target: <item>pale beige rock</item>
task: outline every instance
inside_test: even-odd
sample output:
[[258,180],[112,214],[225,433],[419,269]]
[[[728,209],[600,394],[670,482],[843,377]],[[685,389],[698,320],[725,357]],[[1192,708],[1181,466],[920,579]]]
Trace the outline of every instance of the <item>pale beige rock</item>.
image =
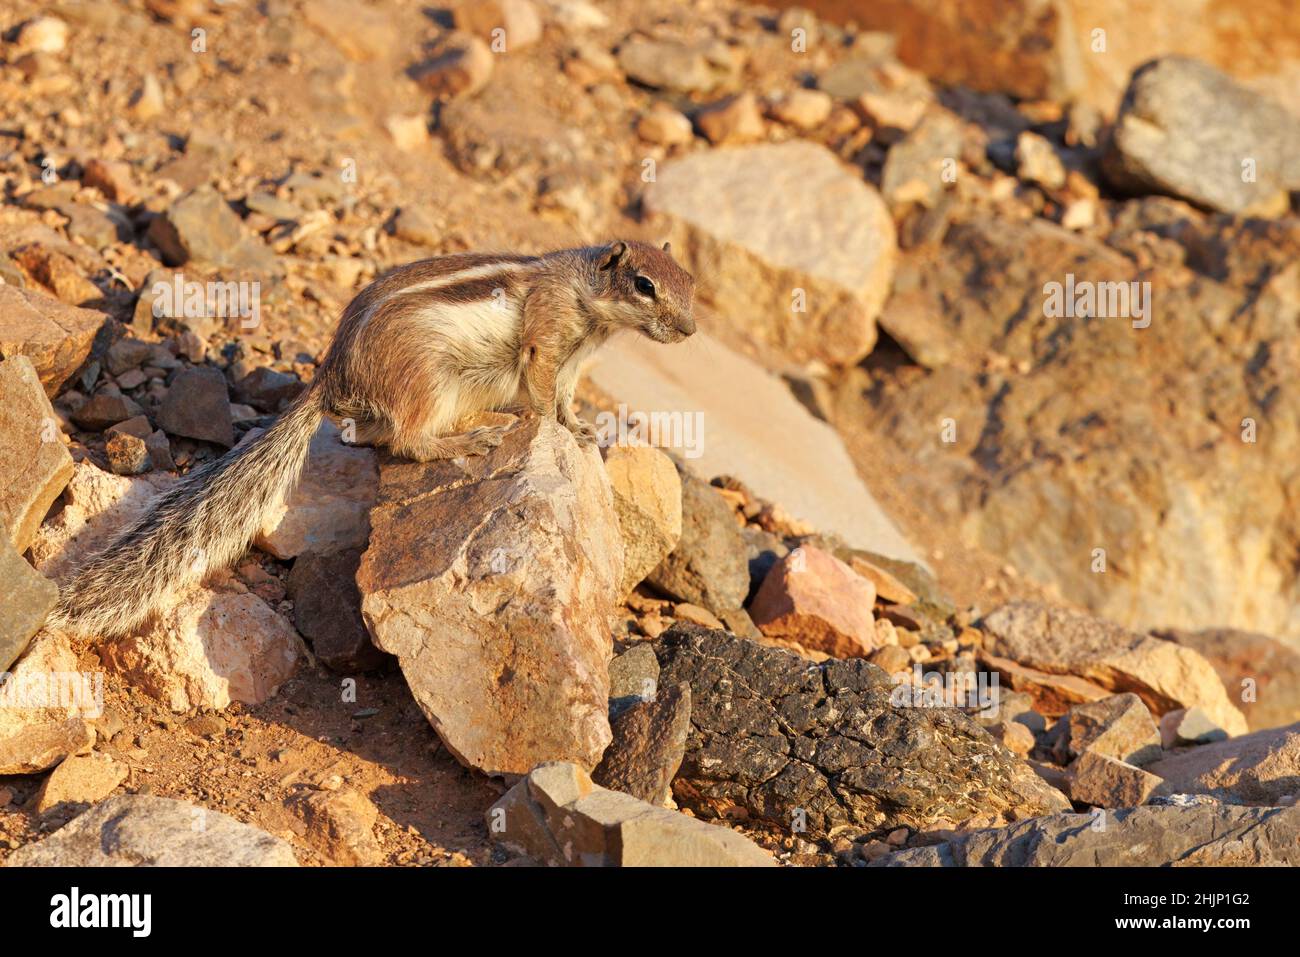
[[84,460],[76,465],[64,493],[64,508],[40,527],[30,546],[35,566],[50,578],[61,579],[108,542],[127,525],[143,514],[161,489],[174,480],[169,476],[151,475],[145,479],[111,475]]
[[692,122],[682,113],[663,103],[656,103],[638,119],[636,130],[639,136],[648,142],[668,146],[679,145],[689,143],[694,137]]
[[1227,803],[1277,805],[1285,798],[1300,795],[1300,722],[1286,727],[1259,731],[1221,742],[1196,746],[1189,750],[1173,754],[1148,766],[1148,770],[1165,779],[1160,793],[1207,793]]
[[876,340],[875,319],[888,295],[897,255],[894,224],[878,194],[825,148],[801,141],[698,152],[662,166],[644,195],[644,207],[652,223],[665,232],[698,280],[698,299],[717,321],[742,337],[758,339],[800,361],[815,357],[836,364],[856,362],[870,351]]
[[858,106],[862,113],[878,129],[891,129],[906,133],[912,130],[921,120],[930,102],[929,97],[905,91],[866,91],[858,99]]
[[137,120],[150,120],[162,114],[166,108],[166,101],[160,83],[154,74],[150,73],[145,75],[140,85],[132,96],[129,105],[129,112]]
[[116,639],[102,646],[101,656],[106,666],[124,681],[165,703],[175,713],[202,707],[223,709],[233,701],[257,705],[274,695],[293,672],[301,655],[301,640],[291,625],[256,595],[236,590],[235,584],[216,575],[211,587],[203,584],[179,596],[150,623],[136,633]]
[[103,801],[44,839],[16,850],[6,862],[6,866],[85,867],[138,866],[183,867],[293,867],[298,865],[287,842],[216,811],[177,800],[145,795],[120,795]]
[[1147,764],[1161,756],[1161,738],[1159,730],[1149,711],[1138,695],[1126,693],[1079,705],[1071,709],[1064,719],[1068,735],[1067,746],[1070,755],[1078,757],[1088,750],[1140,766]]
[[73,475],[73,461],[61,440],[62,436],[57,417],[43,389],[35,368],[27,357],[19,355],[0,362],[0,528],[19,552],[25,551],[49,509]]
[[104,754],[92,753],[66,758],[47,778],[37,797],[36,809],[38,814],[43,814],[64,805],[93,804],[109,796],[128,776],[128,767]]
[[547,9],[548,19],[553,21],[566,30],[576,32],[601,28],[608,25],[609,19],[596,5],[585,0],[542,0]]
[[378,9],[346,0],[314,0],[304,6],[302,14],[306,22],[337,47],[350,60],[362,62],[385,56],[400,45],[401,38],[393,19]]
[[463,3],[454,10],[454,19],[456,28],[476,35],[488,42],[494,52],[505,53],[530,46],[540,40],[542,33],[542,23],[535,6],[528,0],[475,0],[470,3]]
[[624,550],[624,572],[620,587],[620,597],[626,597],[676,546],[682,534],[682,486],[680,477],[671,459],[658,449],[640,446],[611,447],[605,455],[605,469],[609,479]]
[[796,641],[803,647],[838,657],[860,657],[868,655],[875,648],[875,629],[873,611],[875,596],[874,586],[832,555],[814,546],[804,545],[778,561],[769,572],[749,608],[751,618],[766,637]]
[[394,114],[385,121],[385,128],[398,148],[404,150],[415,150],[429,144],[430,138],[426,117],[419,115]]
[[1022,180],[1040,185],[1051,190],[1061,189],[1066,183],[1066,170],[1054,147],[1046,138],[1030,131],[1024,131],[1018,136],[1015,154],[1017,165],[1017,174]]
[[282,503],[270,513],[254,545],[283,560],[306,553],[324,553],[365,546],[369,532],[369,511],[374,502],[379,480],[374,449],[344,443],[338,428],[328,421],[323,423],[313,439],[301,478]]
[[829,118],[833,104],[833,99],[823,91],[800,88],[791,91],[775,100],[770,107],[770,112],[773,117],[781,122],[801,130],[809,130],[821,125]]
[[10,676],[0,691],[0,775],[39,773],[56,765],[71,755],[89,750],[95,739],[93,730],[87,720],[98,716],[102,707],[102,678],[98,684],[99,698],[95,696],[96,683],[92,675],[82,679],[78,670],[78,661],[66,636],[46,629],[35,637],[22,658],[10,668]]
[[515,852],[554,866],[775,866],[773,858],[749,839],[725,827],[710,824],[642,801],[632,796],[593,785],[586,773],[570,763],[541,765],[491,807],[486,816],[490,836]]
[[611,738],[607,715],[612,640],[608,627],[623,572],[622,545],[608,480],[595,447],[581,448],[567,429],[551,420],[517,423],[489,455],[423,464],[389,459],[381,464],[379,499],[371,514],[370,544],[357,575],[365,621],[378,648],[396,655],[416,701],[452,753],[466,764],[492,774],[524,774],[541,761],[566,759],[593,768]]
[[1211,629],[1199,631],[1183,631],[1177,630],[1157,632],[1157,636],[1193,648],[1209,660],[1219,675],[1231,700],[1240,702],[1252,731],[1291,724],[1300,720],[1300,652],[1271,636],[1229,629]]
[[715,145],[748,143],[764,139],[765,127],[757,99],[752,93],[746,92],[700,111],[696,118],[696,123],[709,142]]
[[56,54],[62,52],[66,45],[68,34],[68,26],[64,21],[52,16],[39,16],[23,24],[18,30],[15,42],[15,50],[19,53],[39,53]]

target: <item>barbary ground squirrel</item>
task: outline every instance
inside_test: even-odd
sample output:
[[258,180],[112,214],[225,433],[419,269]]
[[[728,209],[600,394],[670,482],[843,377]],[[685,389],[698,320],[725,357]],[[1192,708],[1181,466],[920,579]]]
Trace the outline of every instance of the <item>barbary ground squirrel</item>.
[[638,242],[617,242],[538,256],[474,254],[448,255],[399,267],[369,284],[346,308],[313,383],[266,432],[185,476],[159,495],[150,509],[64,583],[49,624],[88,634],[115,635],[130,631],[157,609],[168,594],[236,561],[300,475],[312,439],[323,416],[355,424],[357,442],[388,446],[394,454],[421,461],[484,453],[501,442],[506,425],[451,434],[458,421],[475,412],[518,406],[526,416],[555,417],[585,443],[595,438],[592,428],[572,413],[571,405],[582,362],[615,331],[634,330],[663,344],[680,341],[695,332],[692,277],[663,249]]

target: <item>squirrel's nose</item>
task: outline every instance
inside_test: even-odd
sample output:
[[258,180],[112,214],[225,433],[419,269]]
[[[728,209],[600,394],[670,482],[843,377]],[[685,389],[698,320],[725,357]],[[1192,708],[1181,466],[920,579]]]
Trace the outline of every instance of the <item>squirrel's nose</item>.
[[694,317],[691,313],[683,313],[678,318],[676,325],[678,330],[685,336],[691,336],[696,330],[696,325]]

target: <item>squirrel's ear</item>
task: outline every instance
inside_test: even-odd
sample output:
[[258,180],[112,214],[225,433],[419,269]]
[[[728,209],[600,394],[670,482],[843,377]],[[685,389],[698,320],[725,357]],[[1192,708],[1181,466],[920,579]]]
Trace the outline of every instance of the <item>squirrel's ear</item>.
[[671,253],[671,242],[664,242],[662,247],[662,251],[666,253]]
[[626,243],[618,241],[611,244],[606,250],[602,257],[599,267],[600,270],[608,270],[614,268],[620,261],[626,252],[627,248]]

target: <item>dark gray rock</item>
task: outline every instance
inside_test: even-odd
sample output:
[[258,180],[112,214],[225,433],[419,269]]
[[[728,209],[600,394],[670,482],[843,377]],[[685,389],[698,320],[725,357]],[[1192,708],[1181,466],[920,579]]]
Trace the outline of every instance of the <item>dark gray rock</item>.
[[205,184],[177,198],[165,213],[152,221],[147,232],[148,237],[160,251],[165,262],[172,267],[192,263],[198,266],[252,271],[260,273],[274,273],[277,269],[277,261],[270,249],[246,231],[241,220],[217,190]]
[[294,620],[298,631],[312,643],[313,652],[328,668],[345,673],[376,668],[390,658],[373,645],[361,615],[361,600],[355,577],[363,549],[347,549],[336,552],[321,554],[308,552],[297,557],[288,577],[287,591],[294,604]]
[[142,409],[135,401],[124,395],[99,394],[92,397],[80,406],[70,417],[80,427],[89,431],[101,431],[111,426],[142,414]]
[[593,781],[601,786],[626,793],[655,805],[665,805],[671,793],[671,783],[681,764],[690,730],[691,695],[689,685],[683,684],[661,688],[652,700],[638,702],[611,722],[612,741],[592,776]]
[[5,595],[0,605],[0,672],[4,672],[23,653],[31,639],[41,627],[48,613],[57,599],[58,591],[56,586],[28,564],[14,548],[7,536],[0,534],[0,594]]
[[[1236,214],[1281,215],[1288,207],[1288,191],[1300,188],[1300,120],[1280,105],[1241,86],[1224,73],[1204,63],[1184,57],[1165,57],[1138,68],[1130,80],[1103,164],[1107,176],[1117,187],[1136,192],[1156,192],[1177,196],[1207,209]],[[1245,173],[1253,163],[1253,182]]]
[[612,659],[609,666],[610,692],[610,717],[611,721],[619,714],[640,702],[653,699],[657,691],[660,671],[657,657],[649,643],[640,643],[629,648]]
[[749,578],[749,591],[746,601],[746,605],[751,600],[774,565],[790,552],[779,536],[754,526],[746,525],[741,531],[746,550]]
[[180,372],[172,382],[159,410],[156,423],[169,434],[212,442],[229,447],[234,444],[234,431],[225,377],[217,370],[204,367],[195,367]]
[[947,708],[897,707],[891,702],[892,683],[882,670],[861,659],[833,660],[817,666],[784,650],[767,647],[717,631],[677,625],[657,641],[662,684],[689,683],[692,693],[691,732],[684,761],[673,788],[676,801],[703,816],[740,815],[803,832],[811,839],[860,836],[905,826],[918,830],[962,824],[998,823],[1069,808],[1068,800],[1036,775],[1030,766],[997,743],[970,718]]
[[1007,828],[981,831],[941,844],[901,851],[877,860],[872,866],[914,867],[1001,866],[1251,866],[1300,864],[1300,808],[1253,808],[1199,805],[1195,806],[1149,806],[1106,812],[1097,816],[1081,814],[1056,814],[1026,821]]
[[284,403],[296,397],[304,388],[302,381],[296,376],[279,372],[264,366],[255,369],[242,378],[235,386],[235,393],[238,401],[249,404],[262,411],[272,413],[280,411]]
[[700,605],[716,615],[742,606],[748,593],[750,581],[744,540],[731,510],[716,490],[702,481],[682,473],[682,535],[676,547],[646,579],[650,585],[674,599]]

